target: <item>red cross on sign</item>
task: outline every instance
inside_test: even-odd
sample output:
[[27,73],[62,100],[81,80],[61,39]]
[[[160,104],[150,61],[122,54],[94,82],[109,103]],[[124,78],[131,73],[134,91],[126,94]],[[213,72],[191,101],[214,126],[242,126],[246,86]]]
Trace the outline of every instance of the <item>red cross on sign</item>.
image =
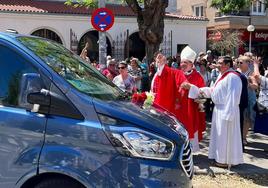
[[114,15],[112,11],[106,8],[98,8],[100,9],[96,9],[92,14],[91,21],[91,23],[95,29],[102,32],[106,31],[112,27],[114,23]]

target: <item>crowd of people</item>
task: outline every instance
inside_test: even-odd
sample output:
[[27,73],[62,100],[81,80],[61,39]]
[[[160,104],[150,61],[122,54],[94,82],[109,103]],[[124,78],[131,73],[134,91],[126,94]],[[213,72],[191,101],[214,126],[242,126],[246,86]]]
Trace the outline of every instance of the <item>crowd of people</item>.
[[[118,61],[107,55],[107,65],[105,69],[99,71],[121,89],[130,94],[137,92],[151,91],[155,94],[154,105],[166,110],[175,116],[187,129],[194,153],[199,151],[199,143],[206,128],[206,120],[211,121],[211,128],[209,150],[209,158],[214,159],[217,166],[224,167],[228,167],[243,163],[243,149],[247,142],[247,136],[249,129],[253,130],[258,133],[268,134],[268,82],[267,71],[261,59],[248,52],[236,58],[227,55],[216,57],[209,49],[206,53],[202,52],[198,54],[187,45],[177,57],[167,58],[160,52],[156,52],[153,60],[150,64],[145,56],[142,61],[134,57],[129,58],[123,61]],[[86,54],[86,47],[81,54],[81,58],[90,63],[90,61]],[[98,64],[95,62],[94,66],[99,70]],[[202,107],[205,100],[205,111]]]

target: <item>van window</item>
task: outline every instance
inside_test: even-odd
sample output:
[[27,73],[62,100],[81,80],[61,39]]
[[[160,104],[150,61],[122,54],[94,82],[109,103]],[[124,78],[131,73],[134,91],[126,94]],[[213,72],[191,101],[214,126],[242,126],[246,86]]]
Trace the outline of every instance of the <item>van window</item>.
[[6,106],[17,107],[22,107],[24,106],[20,105],[19,98],[20,92],[20,82],[22,78],[22,76],[26,73],[37,73],[37,70],[28,62],[18,54],[14,51],[2,45],[0,45],[0,105]]
[[93,97],[104,100],[114,100],[118,98],[123,94],[121,90],[111,82],[97,70],[92,66],[87,64],[78,56],[68,50],[61,45],[55,42],[46,39],[21,36],[16,38],[26,47],[32,51],[40,58],[58,74],[74,87],[81,92]]

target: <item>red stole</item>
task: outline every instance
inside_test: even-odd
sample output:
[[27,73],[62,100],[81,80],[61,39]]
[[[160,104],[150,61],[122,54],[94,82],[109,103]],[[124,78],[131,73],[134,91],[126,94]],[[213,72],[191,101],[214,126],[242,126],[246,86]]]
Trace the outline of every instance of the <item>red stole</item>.
[[218,83],[222,80],[230,73],[231,73],[235,74],[239,76],[239,74],[237,72],[233,71],[228,71],[226,72],[221,76],[219,80],[218,79],[214,86],[214,89]]

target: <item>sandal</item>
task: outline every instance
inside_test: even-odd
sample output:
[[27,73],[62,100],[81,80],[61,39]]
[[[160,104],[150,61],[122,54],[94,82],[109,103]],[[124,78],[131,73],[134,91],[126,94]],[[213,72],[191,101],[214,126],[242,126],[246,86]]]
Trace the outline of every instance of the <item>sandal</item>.
[[215,166],[223,168],[228,168],[228,164],[224,164],[216,162],[215,161]]

